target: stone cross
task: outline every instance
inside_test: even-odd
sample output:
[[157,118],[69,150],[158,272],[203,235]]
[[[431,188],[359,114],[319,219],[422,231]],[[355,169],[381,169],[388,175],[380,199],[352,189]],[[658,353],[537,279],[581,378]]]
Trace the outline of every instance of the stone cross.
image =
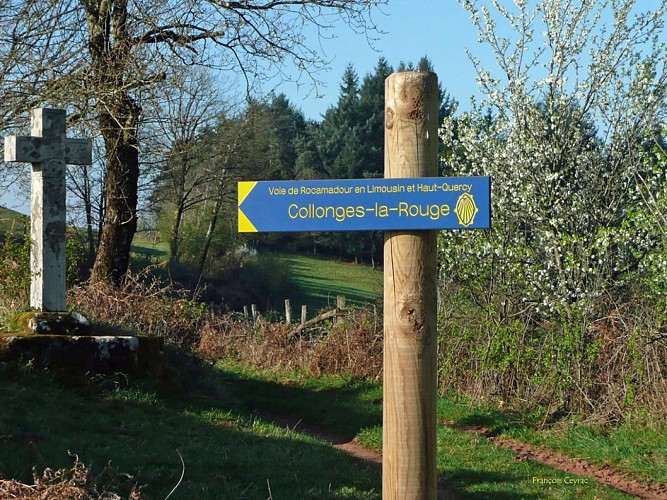
[[31,189],[31,277],[30,304],[33,309],[52,312],[66,311],[66,164],[88,165],[92,164],[92,142],[87,139],[66,139],[66,110],[39,108],[31,110],[31,136],[5,136],[4,161],[9,162],[27,162],[32,164]]

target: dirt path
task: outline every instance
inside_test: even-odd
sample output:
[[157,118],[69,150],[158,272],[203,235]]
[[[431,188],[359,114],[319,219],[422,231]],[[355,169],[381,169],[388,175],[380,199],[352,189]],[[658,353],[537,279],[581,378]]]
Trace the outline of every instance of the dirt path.
[[[322,428],[314,427],[304,423],[299,419],[295,417],[291,417],[262,411],[258,414],[263,418],[280,426],[289,428],[290,430],[322,440],[331,443],[333,447],[369,464],[374,467],[381,473],[382,467],[382,455],[378,452],[361,444],[355,439],[351,440]],[[460,494],[446,485],[443,481],[439,481],[438,486],[438,499],[458,500],[462,498]]]
[[515,460],[532,460],[547,465],[563,472],[574,474],[583,477],[594,479],[601,483],[638,498],[655,499],[667,499],[667,485],[658,483],[643,483],[633,478],[628,474],[620,472],[607,465],[599,466],[583,460],[570,458],[560,453],[523,443],[512,439],[496,436],[487,428],[475,426],[463,426],[450,421],[439,420],[438,423],[454,429],[483,436],[497,445],[516,452]]
[[[462,426],[453,422],[438,420],[439,424],[459,430],[483,436],[493,443],[516,453],[515,460],[532,460],[547,465],[563,472],[597,480],[601,483],[638,498],[651,499],[667,499],[667,485],[658,483],[643,483],[633,478],[628,474],[620,472],[607,465],[599,466],[582,460],[569,458],[560,453],[540,448],[507,438],[496,436],[488,429],[475,426]],[[381,472],[382,458],[380,453],[361,444],[354,439],[351,440],[330,431],[303,423],[299,418],[261,411],[258,415],[267,420],[296,432],[329,442],[336,448],[375,467]],[[438,498],[455,500],[462,498],[461,494],[452,489],[441,480],[438,485]]]

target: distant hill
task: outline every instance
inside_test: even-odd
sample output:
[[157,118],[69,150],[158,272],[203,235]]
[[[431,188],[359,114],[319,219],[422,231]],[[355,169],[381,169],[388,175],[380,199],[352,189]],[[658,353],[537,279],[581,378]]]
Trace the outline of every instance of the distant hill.
[[18,212],[0,206],[0,240],[7,234],[12,234],[16,236],[22,236],[29,224],[29,217]]

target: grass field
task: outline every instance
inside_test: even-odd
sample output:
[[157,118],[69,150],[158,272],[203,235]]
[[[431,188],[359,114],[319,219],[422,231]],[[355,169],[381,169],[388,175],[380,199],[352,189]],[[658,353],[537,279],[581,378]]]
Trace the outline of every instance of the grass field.
[[[301,305],[307,305],[310,317],[322,309],[335,307],[337,295],[345,295],[348,304],[361,306],[376,303],[382,298],[383,280],[383,271],[365,265],[342,262],[338,260],[290,254],[262,253],[247,262],[225,282],[213,281],[214,285],[220,289],[224,297],[230,297],[241,293],[257,304],[262,312],[273,311],[284,313],[284,299],[290,299],[295,316],[300,314]],[[165,265],[168,255],[167,243],[151,241],[138,234],[132,246],[132,269],[137,270],[147,265]]]
[[261,308],[281,310],[285,299],[290,299],[294,311],[305,303],[310,311],[315,312],[321,309],[335,307],[337,295],[345,295],[348,304],[363,305],[376,303],[382,298],[383,276],[382,271],[368,266],[312,257],[282,254],[269,254],[260,256],[247,264],[240,270],[237,279],[258,292],[264,300],[258,304]]
[[89,464],[93,475],[98,476],[109,462],[118,472],[131,474],[137,483],[144,485],[147,498],[164,498],[178,483],[183,471],[184,477],[172,498],[188,499],[253,498],[269,498],[272,491],[275,498],[379,498],[379,479],[374,471],[322,442],[275,425],[255,415],[255,403],[244,394],[249,385],[236,374],[187,364],[177,376],[167,381],[128,386],[123,379],[97,379],[73,387],[48,379],[44,373],[5,368],[2,372],[3,383],[0,388],[3,410],[0,414],[0,477],[31,481],[33,465],[40,471],[47,467],[66,468],[73,464],[68,452],[76,453],[84,463]]
[[26,216],[17,212],[1,207],[0,208],[0,238],[7,234],[23,235],[29,223],[29,218]]
[[[102,473],[108,463],[144,486],[148,498],[164,498],[178,485],[171,498],[380,498],[381,478],[376,470],[336,450],[327,443],[272,423],[267,414],[287,415],[381,450],[382,394],[380,382],[254,371],[230,362],[212,365],[172,354],[172,368],[163,380],[130,383],[122,376],[90,378],[64,381],[34,368],[0,364],[0,477],[31,481],[33,465],[39,470],[72,466],[69,450],[90,466],[93,478]],[[567,424],[537,432],[537,418],[501,411],[487,403],[440,398],[437,418],[456,424],[484,426],[497,435],[532,443],[603,465],[608,464],[641,480],[667,482],[667,435],[664,424],[633,420],[616,429]],[[441,477],[465,498],[627,498],[623,494],[588,479],[585,484],[536,484],[531,478],[563,480],[569,475],[530,460],[522,460],[485,437],[438,425],[438,470]],[[344,294],[350,304],[368,304],[380,299],[382,291],[382,272],[363,266],[292,255],[264,255],[244,267],[236,278],[264,293],[266,303],[280,309],[284,298],[291,298],[295,310],[302,302],[315,310],[335,305],[336,294]],[[136,258],[161,263],[166,255],[166,249],[142,242],[134,248]],[[130,483],[117,477],[111,481],[118,490],[128,491]]]
[[[89,465],[94,478],[109,462],[116,470],[134,476],[132,481],[144,485],[148,498],[164,498],[183,479],[171,498],[315,498],[380,499],[380,472],[344,454],[325,442],[274,424],[268,414],[293,416],[302,421],[375,446],[381,447],[381,384],[344,378],[311,378],[293,374],[258,373],[229,362],[209,366],[177,357],[170,378],[129,385],[124,378],[101,378],[64,384],[30,368],[0,367],[3,382],[0,387],[3,410],[0,417],[0,477],[31,481],[32,467],[67,467],[73,464],[68,449]],[[621,493],[588,479],[585,484],[535,484],[532,478],[565,479],[568,475],[529,460],[516,460],[515,455],[484,438],[439,425],[437,466],[440,476],[465,498],[627,498]],[[523,420],[461,401],[443,400],[438,405],[438,417],[460,423],[477,423],[515,433],[524,428]],[[641,478],[655,471],[633,471]],[[627,456],[639,452],[637,448],[625,448]],[[116,481],[117,490],[122,492],[123,482]],[[613,444],[614,435],[606,437]]]

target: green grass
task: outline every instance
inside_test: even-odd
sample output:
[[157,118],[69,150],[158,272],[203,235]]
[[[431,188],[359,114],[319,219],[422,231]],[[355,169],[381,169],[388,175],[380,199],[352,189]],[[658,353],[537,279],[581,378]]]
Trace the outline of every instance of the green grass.
[[[535,415],[525,415],[499,409],[490,403],[476,404],[456,398],[438,398],[438,418],[462,426],[484,426],[496,435],[513,438],[564,453],[574,458],[583,458],[600,465],[609,464],[640,479],[663,482],[667,469],[665,447],[667,436],[664,426],[636,422],[616,429],[598,430],[576,425],[564,425],[549,431],[536,431],[536,424],[541,420]],[[572,474],[564,473],[531,461],[517,461],[513,452],[500,447],[487,438],[439,425],[438,430],[438,470],[441,476],[467,498],[628,498],[624,494],[586,478],[586,484],[571,484]],[[348,439],[355,438],[369,446],[382,449],[381,412],[382,390],[379,382],[363,382],[350,379],[314,379],[294,374],[259,373],[228,362],[220,365],[244,379],[244,390],[255,405],[273,408],[281,413],[297,415],[306,423],[334,429]]]
[[[379,498],[379,478],[376,472],[322,442],[275,425],[257,416],[243,394],[246,387],[235,375],[192,365],[183,369],[191,373],[165,382],[127,386],[120,377],[118,386],[104,389],[88,384],[71,388],[50,380],[42,373],[4,368],[0,391],[3,409],[0,415],[0,477],[31,481],[33,465],[39,470],[72,466],[69,449],[91,467],[93,474],[98,474],[109,461],[119,471],[134,475],[150,498],[164,498],[178,482],[182,471],[181,456],[185,465],[185,477],[172,498],[268,498],[270,489],[274,498]],[[112,387],[114,381],[97,379]]]
[[[382,394],[380,382],[336,377],[311,378],[298,373],[259,372],[230,362],[207,365],[171,355],[175,367],[167,379],[129,384],[121,377],[63,383],[33,369],[0,365],[0,401],[0,477],[30,481],[33,465],[39,469],[71,466],[68,449],[75,453],[97,473],[110,461],[117,470],[134,475],[150,498],[164,498],[177,483],[182,472],[181,457],[185,464],[185,478],[172,498],[269,498],[269,487],[274,498],[380,498],[381,479],[377,471],[345,455],[323,442],[272,423],[271,414],[292,416],[306,425],[336,432],[346,439],[355,439],[381,449]],[[440,477],[466,498],[627,498],[622,494],[587,478],[586,484],[567,484],[565,479],[574,477],[531,461],[516,460],[514,453],[500,447],[487,438],[439,425],[437,466]],[[501,435],[523,439],[601,464],[608,460],[637,477],[665,480],[665,429],[637,424],[598,434],[575,426],[547,432],[535,432],[532,418],[461,400],[440,398],[437,417],[461,425],[482,425]]]
[[[629,498],[623,494],[589,479],[583,484],[566,484],[574,476],[531,461],[516,461],[514,453],[496,445],[486,438],[438,425],[438,453],[437,466],[440,477],[467,498]],[[256,406],[269,407],[281,413],[299,416],[305,424],[316,425],[335,430],[347,439],[355,438],[368,446],[378,449],[382,447],[382,391],[380,382],[364,382],[347,379],[317,379],[291,374],[260,373],[229,363],[219,364],[242,378],[245,393]],[[498,432],[505,429],[530,427],[530,419],[518,419],[516,415],[505,413],[488,407],[474,406],[456,400],[440,398],[438,404],[438,418],[464,425],[484,425]],[[544,484],[549,482],[561,484]]]
[[284,306],[284,299],[290,299],[295,316],[300,314],[300,305],[307,305],[311,316],[314,312],[327,308],[335,307],[337,295],[344,295],[348,305],[363,305],[375,303],[382,298],[383,275],[381,270],[373,269],[369,266],[342,262],[328,259],[284,254],[269,254],[260,256],[246,265],[240,270],[237,280],[246,284],[261,292],[265,299],[261,305],[280,311]]
[[[265,253],[245,263],[232,278],[220,283],[214,282],[215,286],[221,290],[223,296],[233,296],[241,290],[250,290],[243,293],[256,303],[262,312],[275,311],[284,315],[284,299],[290,299],[294,318],[300,317],[301,305],[308,306],[308,317],[312,317],[321,310],[335,307],[337,295],[344,295],[348,305],[356,305],[360,306],[377,303],[382,298],[383,286],[383,271],[366,265],[349,263],[331,259],[287,254]],[[132,243],[132,270],[136,272],[149,265],[165,265],[168,255],[168,246],[166,242],[155,242],[146,238],[139,233]]]
[[[450,486],[467,498],[552,498],[556,499],[577,498],[594,499],[598,498],[611,499],[629,498],[627,495],[598,483],[592,479],[578,478],[586,484],[572,484],[574,476],[530,460],[516,460],[515,453],[494,444],[486,438],[446,427],[438,426],[437,433],[438,444],[437,457],[437,469],[440,476]],[[382,433],[381,426],[363,430],[358,437],[360,442],[379,448],[382,441]]]
[[0,238],[7,234],[23,235],[29,224],[29,219],[27,216],[6,208],[0,206]]
[[[302,304],[308,307],[308,317],[312,317],[321,310],[335,307],[338,295],[344,295],[348,305],[362,306],[376,303],[382,298],[383,288],[383,271],[370,266],[343,262],[329,258],[265,252],[246,262],[233,276],[222,281],[213,280],[213,284],[226,297],[243,297],[237,306],[251,305],[244,300],[255,302],[262,313],[274,311],[284,315],[284,299],[290,299],[294,318],[300,317]],[[145,233],[137,233],[133,241],[131,256],[131,269],[136,272],[150,265],[162,266],[162,269],[152,271],[162,277],[168,257],[168,242],[155,240],[147,237]],[[188,274],[184,267],[181,272],[185,278]],[[198,278],[192,274],[191,279]]]
[[168,243],[166,242],[146,237],[144,233],[137,233],[134,238],[131,248],[131,256],[132,268],[135,272],[149,265],[161,265],[166,263],[168,258]]
[[522,441],[562,452],[569,456],[612,466],[617,469],[631,474],[639,479],[667,483],[667,426],[664,421],[630,420],[615,428],[603,428],[591,425],[577,425],[566,423],[549,430],[537,431],[531,428],[522,428],[510,431],[508,435]]

